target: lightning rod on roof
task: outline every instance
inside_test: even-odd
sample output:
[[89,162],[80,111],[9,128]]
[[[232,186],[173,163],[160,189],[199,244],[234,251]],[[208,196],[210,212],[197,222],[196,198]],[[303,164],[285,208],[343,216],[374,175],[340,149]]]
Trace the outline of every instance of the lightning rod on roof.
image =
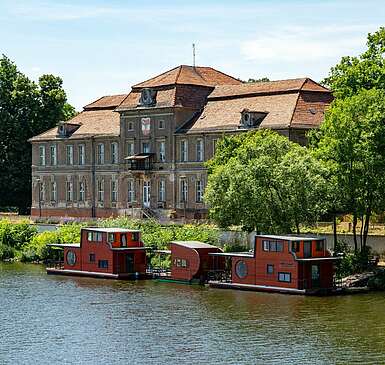
[[195,67],[195,43],[192,43],[193,58],[193,67]]

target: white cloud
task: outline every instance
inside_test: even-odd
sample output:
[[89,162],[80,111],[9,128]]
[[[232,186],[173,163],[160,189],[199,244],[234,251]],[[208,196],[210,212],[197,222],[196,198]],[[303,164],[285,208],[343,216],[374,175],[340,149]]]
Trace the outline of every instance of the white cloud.
[[335,59],[345,55],[350,55],[359,53],[364,46],[367,32],[372,29],[375,30],[376,26],[361,26],[355,26],[305,27],[294,26],[278,29],[268,32],[263,32],[251,39],[241,42],[240,47],[241,54],[246,61],[259,61],[264,63],[269,61],[290,62],[306,61],[313,62],[322,59]]

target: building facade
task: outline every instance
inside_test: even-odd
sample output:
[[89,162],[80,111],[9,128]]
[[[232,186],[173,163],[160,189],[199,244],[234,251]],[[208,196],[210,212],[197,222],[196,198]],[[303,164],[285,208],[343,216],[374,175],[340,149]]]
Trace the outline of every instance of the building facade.
[[214,155],[217,141],[225,134],[241,133],[258,128],[272,128],[300,143],[305,143],[305,134],[309,129],[318,127],[324,117],[324,110],[333,98],[330,91],[308,78],[249,84],[245,84],[234,78],[208,67],[180,66],[134,86],[129,94],[103,97],[84,107],[83,111],[69,121],[61,123],[56,127],[32,138],[32,216],[106,217],[119,215],[142,216],[201,218],[206,217],[208,208],[203,201],[203,195],[207,180],[207,173],[203,163]]

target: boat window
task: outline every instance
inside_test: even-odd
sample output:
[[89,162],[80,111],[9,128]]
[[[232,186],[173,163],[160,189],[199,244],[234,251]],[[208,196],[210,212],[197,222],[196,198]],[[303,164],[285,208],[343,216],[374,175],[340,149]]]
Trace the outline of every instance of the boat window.
[[98,267],[101,268],[108,268],[108,260],[99,260],[98,263]]
[[95,262],[96,258],[94,253],[90,253],[89,256],[89,262]]
[[300,242],[298,241],[293,241],[292,244],[292,252],[299,252],[300,250]]
[[108,241],[109,243],[113,243],[115,241],[115,237],[114,233],[108,233]]
[[139,232],[132,232],[132,241],[136,241],[135,242],[139,241]]
[[74,251],[71,250],[67,252],[66,257],[67,264],[71,266],[74,266],[76,262],[76,255]]
[[263,251],[278,252],[283,252],[283,242],[281,241],[274,241],[268,240],[264,240],[263,239],[262,244]]
[[176,258],[173,260],[174,266],[178,267],[187,268],[188,266],[188,260],[184,259]]
[[87,232],[87,239],[88,241],[92,241],[93,240],[93,236],[92,232]]
[[246,277],[247,275],[247,264],[242,260],[241,260],[237,262],[235,267],[236,275],[241,279]]
[[285,282],[289,282],[290,284],[291,280],[291,273],[283,272],[279,272],[278,275],[278,281]]
[[267,264],[267,274],[273,274],[274,272],[274,265],[270,264]]
[[320,240],[316,241],[316,251],[323,251],[325,247],[325,240]]
[[121,246],[123,247],[127,247],[127,238],[126,234],[121,234]]
[[102,240],[102,232],[96,232],[96,236],[95,241],[101,242]]

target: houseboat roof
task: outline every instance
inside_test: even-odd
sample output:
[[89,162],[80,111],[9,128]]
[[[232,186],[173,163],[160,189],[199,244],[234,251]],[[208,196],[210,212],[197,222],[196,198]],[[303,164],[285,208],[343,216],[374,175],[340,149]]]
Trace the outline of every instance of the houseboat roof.
[[309,236],[303,235],[305,236],[301,236],[281,235],[283,236],[277,235],[256,235],[256,237],[266,238],[270,238],[279,240],[294,241],[313,240],[324,240],[325,238],[326,237],[318,236]]
[[140,232],[140,230],[130,229],[120,228],[110,227],[104,228],[106,227],[85,227],[87,228],[82,228],[89,231],[93,231],[111,233],[117,233],[134,232]]
[[80,248],[80,243],[70,243],[68,244],[47,244],[47,246],[56,247],[61,247],[66,248],[64,247]]
[[214,253],[209,253],[209,255],[213,256],[217,256],[234,257],[254,257],[254,252],[218,252]]
[[330,256],[328,257],[321,257],[303,258],[296,258],[296,261],[306,262],[319,261],[323,261],[338,260],[343,258],[340,256]]
[[217,248],[219,247],[215,246],[205,243],[197,241],[172,241],[171,243],[175,244],[189,248],[195,249],[206,248]]
[[149,247],[114,247],[110,249],[113,251],[126,251],[143,250],[150,250],[153,248]]

